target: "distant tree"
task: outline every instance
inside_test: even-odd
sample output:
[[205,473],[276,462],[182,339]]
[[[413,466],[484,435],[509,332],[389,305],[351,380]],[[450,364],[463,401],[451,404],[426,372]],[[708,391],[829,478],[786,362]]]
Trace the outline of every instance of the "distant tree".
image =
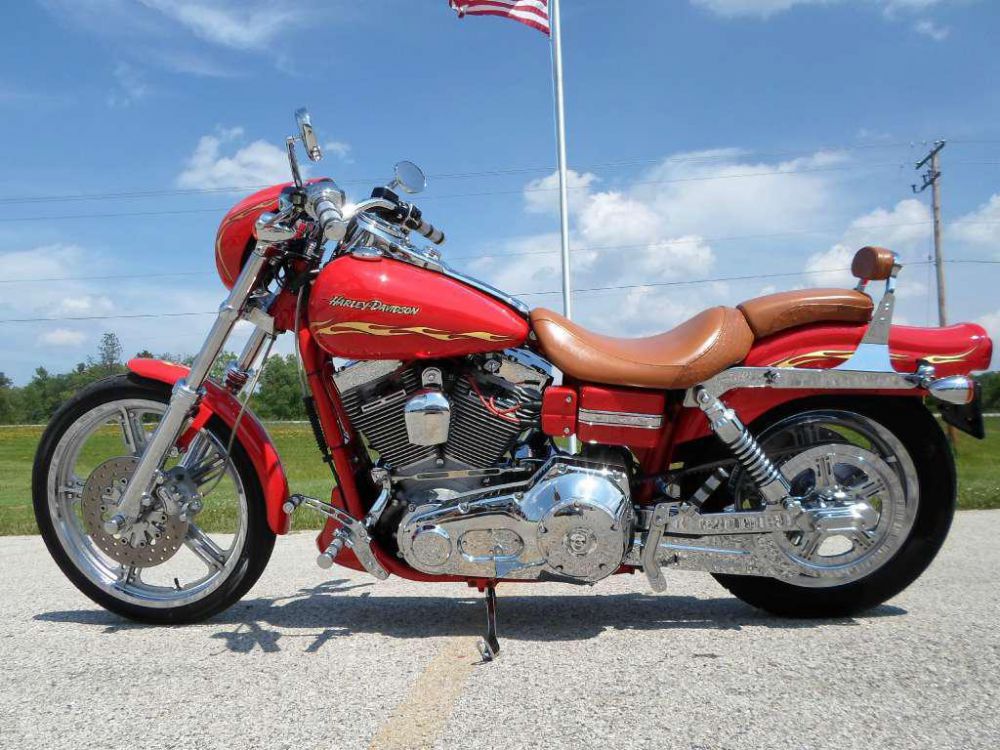
[[222,351],[216,359],[210,371],[209,376],[219,382],[222,382],[226,369],[238,359],[238,355],[229,351]]
[[135,357],[145,359],[156,359],[156,357],[153,353],[148,350],[144,349],[136,353]]
[[305,419],[305,414],[300,387],[297,362],[294,355],[274,355],[268,359],[260,378],[258,389],[251,408],[262,418],[276,420],[286,420]]
[[10,424],[16,422],[15,405],[16,392],[13,387],[13,381],[2,372],[0,372],[0,424]]
[[1000,411],[1000,372],[989,372],[981,375],[977,378],[981,386],[983,409],[988,412],[993,412]]
[[107,332],[102,335],[99,345],[96,362],[96,366],[102,370],[104,374],[109,375],[121,371],[122,367],[121,356],[122,358],[122,346],[116,334],[112,332]]

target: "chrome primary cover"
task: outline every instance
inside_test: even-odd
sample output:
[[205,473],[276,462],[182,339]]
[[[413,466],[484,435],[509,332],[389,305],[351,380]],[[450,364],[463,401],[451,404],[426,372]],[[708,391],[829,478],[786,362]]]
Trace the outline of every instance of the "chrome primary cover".
[[396,535],[401,552],[409,564],[423,572],[488,578],[534,579],[545,578],[584,583],[596,582],[616,571],[625,556],[632,533],[633,515],[627,473],[622,466],[595,464],[572,457],[555,457],[529,481],[461,495],[442,502],[420,505],[403,518]]

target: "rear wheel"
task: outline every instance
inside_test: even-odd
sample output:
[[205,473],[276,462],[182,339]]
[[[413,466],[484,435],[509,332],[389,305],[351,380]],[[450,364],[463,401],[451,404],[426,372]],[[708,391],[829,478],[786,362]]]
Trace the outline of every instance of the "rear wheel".
[[[858,399],[817,404],[814,409],[800,403],[793,413],[786,412],[762,419],[751,428],[766,452],[783,472],[806,510],[818,516],[842,511],[862,520],[807,533],[787,532],[772,534],[777,549],[796,574],[785,580],[749,576],[715,575],[716,580],[741,600],[774,614],[789,617],[825,617],[850,615],[873,607],[900,593],[926,569],[940,548],[950,527],[957,499],[953,457],[942,430],[924,406],[913,399]],[[761,501],[746,475],[735,471],[720,510],[760,508]]]
[[125,617],[149,623],[185,623],[203,620],[240,599],[259,577],[268,561],[276,538],[267,523],[263,494],[252,464],[242,447],[236,442],[228,461],[225,453],[230,434],[226,425],[216,417],[163,467],[167,479],[131,527],[112,535],[103,528],[138,462],[138,458],[171,397],[168,386],[127,374],[105,379],[85,389],[57,411],[43,435],[33,468],[33,504],[38,527],[53,558],[76,587],[98,604]]

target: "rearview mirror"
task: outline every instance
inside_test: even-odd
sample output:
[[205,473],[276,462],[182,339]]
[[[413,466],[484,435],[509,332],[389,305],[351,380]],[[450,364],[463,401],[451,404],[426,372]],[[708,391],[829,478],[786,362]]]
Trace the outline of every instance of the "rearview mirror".
[[407,161],[401,161],[395,165],[392,187],[398,186],[405,192],[409,194],[416,194],[422,192],[426,186],[426,177],[422,170],[414,163]]
[[314,162],[319,162],[322,158],[322,151],[319,144],[311,123],[311,118],[306,108],[301,108],[296,111],[295,115],[302,141],[304,145],[309,159]]

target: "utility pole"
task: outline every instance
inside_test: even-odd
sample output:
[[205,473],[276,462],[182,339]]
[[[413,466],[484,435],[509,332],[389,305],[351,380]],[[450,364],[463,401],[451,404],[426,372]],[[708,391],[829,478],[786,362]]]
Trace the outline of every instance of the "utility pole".
[[[915,165],[915,169],[919,170],[929,165],[928,170],[924,173],[921,186],[913,185],[912,189],[915,194],[923,193],[928,187],[932,187],[932,201],[935,265],[936,272],[939,326],[943,327],[947,325],[946,297],[942,247],[941,199],[940,184],[940,154],[947,142],[942,139],[934,142],[931,151]],[[946,425],[946,431],[953,450],[957,452],[957,433],[951,425]]]
[[929,164],[929,170],[923,174],[923,182],[919,187],[913,184],[912,189],[915,194],[921,193],[928,187],[932,187],[932,201],[935,259],[939,321],[939,326],[943,327],[947,325],[946,299],[945,282],[942,249],[942,233],[940,179],[941,175],[940,166],[940,153],[946,145],[946,140],[939,140],[934,142],[932,150],[920,161],[915,165],[915,169],[919,170]]

